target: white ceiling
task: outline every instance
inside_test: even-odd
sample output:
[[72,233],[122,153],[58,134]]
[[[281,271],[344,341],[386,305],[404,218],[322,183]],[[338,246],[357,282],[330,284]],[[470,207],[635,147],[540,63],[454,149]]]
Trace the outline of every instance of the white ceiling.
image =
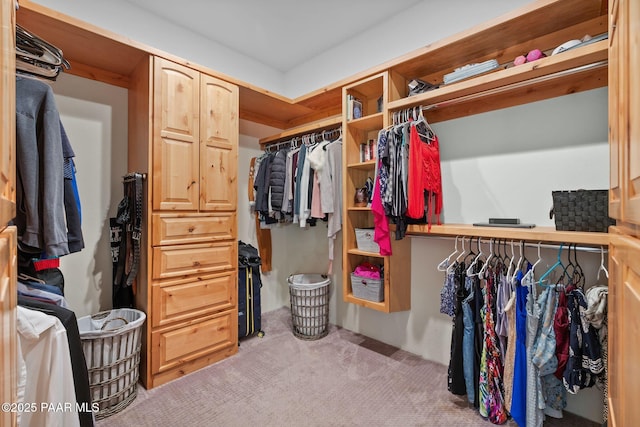
[[363,31],[384,23],[388,18],[424,0],[212,0],[125,0],[132,4],[265,64],[284,73]]

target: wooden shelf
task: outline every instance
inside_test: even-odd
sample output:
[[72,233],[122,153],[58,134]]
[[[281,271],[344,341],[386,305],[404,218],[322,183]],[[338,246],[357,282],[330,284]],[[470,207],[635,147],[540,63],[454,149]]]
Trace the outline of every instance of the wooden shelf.
[[358,119],[354,119],[347,122],[347,125],[361,130],[382,129],[384,117],[382,112],[377,114],[368,115]]
[[[590,89],[607,85],[608,40],[604,40],[519,66],[514,66],[448,85],[417,95],[390,102],[388,106],[389,111],[415,107],[420,105],[429,110],[441,108],[445,111],[429,113],[429,122],[435,122],[522,104]],[[463,105],[456,108],[456,104]]]
[[376,159],[368,161],[355,163],[351,163],[347,165],[347,168],[354,169],[361,169],[366,170],[374,168],[376,164]]
[[553,227],[535,227],[530,229],[514,228],[492,227],[481,227],[465,224],[447,224],[443,225],[433,225],[430,232],[426,225],[409,225],[407,231],[407,235],[440,236],[464,236],[519,240],[561,243],[574,243],[598,246],[609,246],[609,233],[564,231],[558,231]]
[[347,252],[348,254],[355,255],[384,258],[384,256],[383,256],[378,253],[370,252],[357,249],[349,249]]
[[348,207],[347,209],[348,211],[363,212],[371,212],[371,207]]
[[358,298],[351,293],[344,296],[344,300],[347,302],[359,305],[379,311],[385,312],[389,312],[388,305],[384,301],[380,302],[376,302]]

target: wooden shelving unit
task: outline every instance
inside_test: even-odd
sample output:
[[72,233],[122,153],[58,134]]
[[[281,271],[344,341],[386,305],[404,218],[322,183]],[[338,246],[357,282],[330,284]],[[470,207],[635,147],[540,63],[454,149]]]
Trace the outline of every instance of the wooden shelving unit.
[[[362,187],[366,180],[375,176],[376,160],[360,161],[359,145],[371,139],[377,140],[379,131],[388,124],[387,119],[386,104],[389,97],[389,81],[387,72],[383,72],[354,83],[343,88],[343,164],[343,204],[344,208],[343,223],[343,299],[347,302],[384,312],[402,311],[410,309],[410,247],[408,239],[404,241],[393,242],[392,256],[383,256],[379,254],[358,249],[356,234],[356,228],[368,228],[373,226],[373,213],[369,207],[355,207],[353,198],[356,188]],[[384,301],[375,302],[355,297],[351,284],[351,274],[358,264],[365,261],[383,266],[384,272]],[[355,119],[348,120],[346,105],[348,94],[357,98],[363,103],[363,117]]]

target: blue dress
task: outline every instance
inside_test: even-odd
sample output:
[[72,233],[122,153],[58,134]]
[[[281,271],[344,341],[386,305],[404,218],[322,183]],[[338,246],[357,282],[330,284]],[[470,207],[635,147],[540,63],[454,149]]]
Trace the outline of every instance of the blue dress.
[[526,310],[528,292],[528,288],[521,285],[521,281],[524,276],[522,272],[518,272],[516,278],[516,342],[514,368],[512,400],[511,405],[511,415],[515,422],[521,427],[526,426],[526,410],[527,398],[526,394],[527,386],[527,352],[526,348],[527,328],[527,308]]

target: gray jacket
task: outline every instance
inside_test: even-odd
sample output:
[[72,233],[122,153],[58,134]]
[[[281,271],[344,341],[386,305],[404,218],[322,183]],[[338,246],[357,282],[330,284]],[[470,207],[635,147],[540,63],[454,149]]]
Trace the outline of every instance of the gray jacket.
[[18,231],[19,248],[31,252],[44,252],[49,256],[61,256],[69,253],[65,220],[64,197],[64,164],[59,116],[52,89],[42,81],[17,76],[16,83],[16,193],[17,211],[15,221]]

